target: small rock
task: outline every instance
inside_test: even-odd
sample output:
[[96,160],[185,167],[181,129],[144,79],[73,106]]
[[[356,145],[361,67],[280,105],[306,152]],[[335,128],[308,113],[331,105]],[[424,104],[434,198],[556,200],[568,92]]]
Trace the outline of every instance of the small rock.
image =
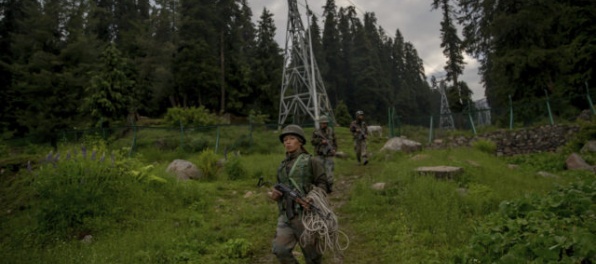
[[371,186],[372,189],[375,190],[384,190],[385,186],[385,183],[383,182],[378,182],[380,183],[376,183]]
[[467,161],[471,166],[476,167],[481,167],[479,166],[481,165],[476,162],[472,160],[467,160]]
[[541,176],[545,178],[558,178],[558,176],[554,174],[547,172],[543,171],[539,171],[538,173],[537,171],[537,175]]
[[347,159],[348,158],[348,154],[344,153],[346,152],[339,151],[335,153],[335,157],[343,159]]
[[416,155],[411,158],[410,159],[414,161],[424,160],[429,158],[431,156],[423,154],[422,154],[418,154]]
[[91,235],[85,235],[81,240],[82,243],[89,244],[93,242],[93,236]]
[[254,193],[251,191],[249,191],[245,193],[243,197],[246,198],[252,197]]
[[519,167],[519,165],[513,164],[509,164],[506,166],[510,169],[518,169]]

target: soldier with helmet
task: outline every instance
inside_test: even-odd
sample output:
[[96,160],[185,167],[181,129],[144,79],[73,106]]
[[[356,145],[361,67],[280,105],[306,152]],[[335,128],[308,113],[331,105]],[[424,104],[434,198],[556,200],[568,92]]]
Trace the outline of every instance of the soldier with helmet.
[[355,113],[355,120],[351,122],[350,127],[350,131],[352,132],[354,141],[354,147],[359,166],[362,161],[362,164],[367,165],[368,164],[367,153],[367,149],[366,140],[368,136],[368,131],[367,126],[364,120],[364,112],[360,110]]
[[[311,192],[319,192],[325,195],[330,192],[330,185],[327,179],[325,169],[319,160],[314,158],[308,153],[304,147],[306,141],[303,129],[297,125],[288,125],[282,131],[279,137],[284,146],[286,153],[286,158],[282,161],[277,173],[277,182],[288,186],[292,189],[298,191],[306,196]],[[275,236],[272,242],[272,248],[273,252],[281,263],[298,263],[292,252],[297,243],[300,242],[300,246],[304,255],[306,263],[322,263],[322,253],[317,249],[318,239],[314,238],[310,241],[300,241],[300,237],[305,230],[305,228],[301,218],[304,210],[298,203],[292,203],[292,198],[273,188],[271,191],[270,198],[278,202],[280,213],[277,222],[277,227]]]
[[333,129],[328,126],[329,119],[326,115],[322,115],[318,120],[319,124],[319,128],[314,130],[311,141],[314,147],[315,154],[321,161],[326,169],[328,180],[329,185],[330,183],[329,189],[332,190],[333,179],[334,163],[333,157],[334,157],[338,146],[335,134]]

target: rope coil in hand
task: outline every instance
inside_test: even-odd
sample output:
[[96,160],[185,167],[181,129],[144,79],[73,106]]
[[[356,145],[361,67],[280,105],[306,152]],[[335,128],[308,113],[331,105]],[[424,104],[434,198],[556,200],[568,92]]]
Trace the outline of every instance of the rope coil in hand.
[[[304,245],[307,241],[312,241],[317,238],[320,239],[317,248],[322,254],[327,248],[331,250],[337,258],[338,254],[341,259],[341,252],[349,247],[349,239],[347,235],[339,229],[338,221],[336,216],[330,207],[324,190],[316,187],[306,195],[320,211],[319,213],[309,210],[305,211],[302,215],[302,222],[305,230],[300,238],[300,243]],[[343,247],[339,241],[340,235],[346,238],[346,243]]]

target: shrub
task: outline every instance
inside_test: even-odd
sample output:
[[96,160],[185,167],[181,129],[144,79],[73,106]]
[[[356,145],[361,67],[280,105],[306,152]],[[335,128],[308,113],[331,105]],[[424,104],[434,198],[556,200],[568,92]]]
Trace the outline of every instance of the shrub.
[[227,175],[229,180],[235,180],[243,178],[245,178],[248,173],[246,169],[242,163],[240,158],[238,157],[229,158],[224,167],[224,169]]
[[530,196],[512,201],[505,201],[501,203],[498,213],[492,215],[481,223],[472,237],[469,252],[461,259],[467,262],[482,263],[526,263],[533,262],[550,263],[554,262],[577,263],[589,263],[596,255],[596,235],[596,217],[594,210],[596,187],[596,181],[593,180],[589,183],[574,183],[567,187],[560,187],[545,196]]
[[95,233],[117,223],[121,224],[126,221],[126,216],[131,215],[139,210],[139,205],[131,201],[141,199],[140,195],[145,194],[144,183],[154,182],[158,184],[166,183],[165,179],[156,176],[151,173],[153,166],[140,166],[138,160],[125,158],[127,151],[108,153],[88,150],[83,147],[79,152],[69,151],[65,155],[49,153],[37,170],[32,170],[34,191],[37,197],[36,212],[37,231],[44,237],[50,239],[62,239],[81,238],[87,234]]
[[347,126],[351,123],[352,119],[351,115],[349,112],[348,108],[344,102],[340,100],[336,107],[335,112],[335,116],[336,120],[335,125]]
[[181,123],[184,126],[206,126],[215,124],[220,123],[220,119],[214,114],[211,114],[203,105],[199,107],[195,107],[185,108],[178,107],[168,108],[167,112],[164,118],[167,123],[172,126],[180,126]]
[[256,110],[252,109],[249,112],[249,120],[251,124],[260,125],[262,125],[269,121],[269,115],[267,114],[263,114],[259,111],[254,111]]
[[219,172],[219,168],[217,164],[218,160],[218,157],[212,149],[204,149],[199,155],[198,162],[198,166],[201,170],[205,179],[208,180],[216,180]]
[[250,251],[251,243],[245,239],[230,239],[223,244],[222,244],[218,250],[218,255],[223,259],[239,259],[248,258]]
[[488,140],[478,140],[472,144],[473,148],[474,148],[480,151],[490,154],[495,154],[496,150],[496,143],[493,142]]

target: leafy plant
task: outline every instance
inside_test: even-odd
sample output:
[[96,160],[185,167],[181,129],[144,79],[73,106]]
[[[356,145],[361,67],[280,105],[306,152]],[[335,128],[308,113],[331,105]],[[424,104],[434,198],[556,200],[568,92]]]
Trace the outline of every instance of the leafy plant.
[[242,259],[248,257],[250,252],[251,243],[245,239],[238,238],[236,239],[231,239],[227,240],[224,244],[222,244],[218,250],[218,255],[223,259]]
[[233,180],[241,179],[242,178],[246,178],[246,177],[248,173],[241,160],[240,157],[235,156],[228,159],[224,166],[224,169],[228,177],[228,179]]
[[596,235],[596,217],[594,213],[596,198],[596,180],[587,183],[579,182],[566,187],[560,187],[556,190],[543,197],[535,195],[526,197],[516,200],[502,202],[498,213],[492,215],[481,223],[472,237],[468,254],[461,258],[468,262],[489,263],[501,262],[506,263],[549,262],[588,263],[593,260],[596,255]]
[[490,154],[494,154],[496,151],[496,143],[493,142],[489,140],[479,140],[472,143],[472,147],[486,153]]
[[199,107],[192,107],[186,108],[178,107],[168,108],[167,112],[164,118],[165,122],[172,126],[180,126],[181,124],[184,126],[202,126],[215,125],[221,121],[216,115],[209,112],[203,105]]
[[205,179],[210,180],[216,180],[219,173],[219,168],[217,164],[219,159],[218,157],[212,149],[204,149],[199,155],[198,162],[198,166],[202,172]]

